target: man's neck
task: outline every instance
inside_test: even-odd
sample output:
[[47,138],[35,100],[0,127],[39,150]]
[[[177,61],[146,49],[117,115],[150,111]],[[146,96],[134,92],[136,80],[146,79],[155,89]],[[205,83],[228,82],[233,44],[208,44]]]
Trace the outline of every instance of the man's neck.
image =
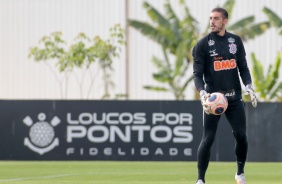
[[224,28],[223,30],[222,30],[218,33],[216,34],[219,36],[224,36],[226,31]]

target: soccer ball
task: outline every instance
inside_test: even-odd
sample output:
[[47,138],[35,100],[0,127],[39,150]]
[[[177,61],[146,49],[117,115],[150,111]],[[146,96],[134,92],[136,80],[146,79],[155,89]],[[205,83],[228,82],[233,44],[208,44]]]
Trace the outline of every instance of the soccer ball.
[[210,97],[206,99],[206,106],[207,104],[209,111],[210,109],[211,114],[215,115],[219,115],[223,114],[226,110],[228,106],[228,102],[226,98],[223,94],[218,92],[213,92],[215,93],[211,93]]

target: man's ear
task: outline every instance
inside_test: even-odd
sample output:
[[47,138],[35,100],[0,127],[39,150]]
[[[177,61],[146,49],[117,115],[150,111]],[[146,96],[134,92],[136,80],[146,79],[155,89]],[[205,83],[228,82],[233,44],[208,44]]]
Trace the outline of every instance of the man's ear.
[[228,23],[228,19],[224,19],[223,23],[226,25]]

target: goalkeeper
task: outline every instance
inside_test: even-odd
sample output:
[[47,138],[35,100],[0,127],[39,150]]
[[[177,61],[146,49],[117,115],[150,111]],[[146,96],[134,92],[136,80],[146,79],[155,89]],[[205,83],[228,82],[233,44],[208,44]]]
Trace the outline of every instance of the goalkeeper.
[[193,56],[194,60],[193,69],[194,81],[196,88],[200,93],[202,105],[204,110],[203,123],[203,134],[201,142],[199,146],[197,155],[198,163],[198,175],[197,184],[204,184],[206,171],[208,167],[210,156],[210,150],[213,143],[214,142],[220,116],[210,114],[211,113],[205,104],[205,100],[208,98],[210,93],[215,92],[221,92],[226,96],[229,104],[225,114],[228,121],[232,129],[233,134],[236,141],[235,148],[235,152],[237,163],[237,170],[235,174],[235,179],[238,184],[246,184],[244,170],[247,155],[248,145],[246,133],[246,119],[244,107],[242,100],[240,76],[245,87],[246,94],[250,95],[253,107],[257,107],[257,100],[252,85],[251,77],[245,56],[246,55],[244,46],[239,36],[230,33],[226,31],[225,26],[228,22],[228,12],[222,8],[214,8],[210,14],[210,28],[211,32],[200,40],[193,49]]

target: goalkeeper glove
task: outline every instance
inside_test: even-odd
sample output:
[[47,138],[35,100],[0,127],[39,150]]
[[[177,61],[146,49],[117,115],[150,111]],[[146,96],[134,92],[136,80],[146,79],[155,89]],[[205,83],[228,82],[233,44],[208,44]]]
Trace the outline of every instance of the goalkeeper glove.
[[250,95],[251,100],[253,108],[254,106],[254,109],[257,105],[257,99],[253,89],[252,84],[247,84],[245,89],[246,89],[245,95]]
[[204,110],[206,114],[210,114],[211,113],[210,110],[206,104],[206,100],[209,96],[210,98],[210,93],[208,93],[204,90],[201,90],[200,92],[201,102],[203,109]]

